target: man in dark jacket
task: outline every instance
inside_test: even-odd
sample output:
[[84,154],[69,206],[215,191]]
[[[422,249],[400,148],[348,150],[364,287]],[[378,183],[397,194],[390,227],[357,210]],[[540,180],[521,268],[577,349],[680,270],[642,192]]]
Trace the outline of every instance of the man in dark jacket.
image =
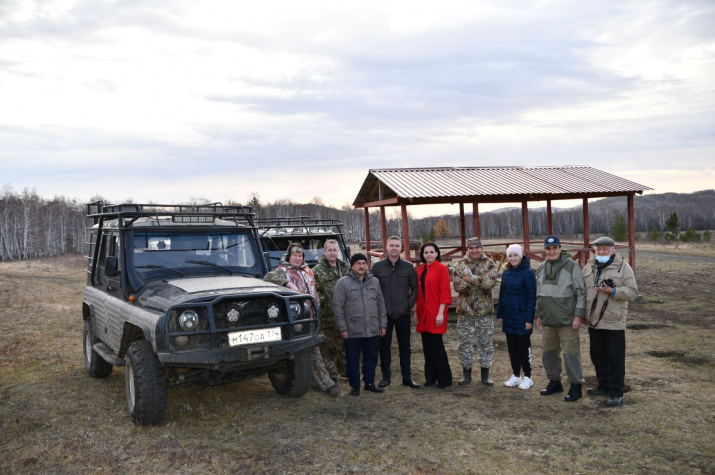
[[411,379],[411,353],[410,344],[411,324],[410,311],[414,307],[417,297],[417,275],[413,264],[400,258],[400,254],[402,245],[399,237],[391,236],[387,241],[386,245],[387,257],[375,264],[372,269],[372,274],[379,280],[385,303],[388,318],[386,332],[380,339],[379,350],[382,378],[378,386],[382,389],[391,383],[391,353],[392,333],[394,328],[397,338],[400,360],[400,366],[403,385],[418,389],[419,385]]
[[364,254],[358,253],[351,257],[351,268],[346,276],[339,279],[335,287],[333,306],[335,320],[344,342],[348,377],[351,388],[351,395],[358,396],[360,391],[360,370],[359,359],[361,350],[363,354],[362,370],[364,389],[376,393],[384,392],[374,384],[375,371],[377,363],[379,337],[384,335],[387,321],[384,301],[378,280],[367,271],[367,258]]
[[585,286],[583,277],[580,269],[567,252],[561,250],[561,244],[558,236],[548,236],[544,243],[547,259],[537,268],[537,298],[536,325],[539,330],[543,330],[542,344],[543,348],[542,362],[549,381],[547,387],[540,393],[545,396],[564,391],[561,381],[561,358],[559,353],[562,352],[568,378],[571,384],[570,390],[565,398],[566,402],[574,402],[581,398],[583,380],[580,347],[580,336],[579,332],[585,313]]

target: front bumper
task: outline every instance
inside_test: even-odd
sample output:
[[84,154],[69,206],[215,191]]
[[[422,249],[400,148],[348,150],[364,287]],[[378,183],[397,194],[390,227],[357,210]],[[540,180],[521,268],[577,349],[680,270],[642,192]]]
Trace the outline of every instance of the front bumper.
[[248,345],[231,348],[178,353],[158,353],[159,361],[165,366],[199,368],[203,368],[222,371],[232,371],[247,368],[257,368],[271,366],[281,360],[290,359],[293,354],[300,353],[322,343],[324,339],[322,335],[318,334],[306,337],[257,345]]

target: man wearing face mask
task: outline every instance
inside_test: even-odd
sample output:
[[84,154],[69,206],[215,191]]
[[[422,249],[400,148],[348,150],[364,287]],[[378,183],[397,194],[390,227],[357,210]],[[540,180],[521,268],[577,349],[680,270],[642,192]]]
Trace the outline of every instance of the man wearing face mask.
[[623,392],[625,373],[625,332],[628,302],[637,298],[638,291],[633,270],[622,256],[615,253],[614,242],[611,238],[604,236],[593,241],[594,258],[590,259],[582,271],[587,290],[586,301],[586,308],[589,325],[590,347],[590,355],[595,368],[598,384],[596,388],[587,388],[587,394],[592,396],[609,395],[607,406],[614,407],[621,405],[624,400]]

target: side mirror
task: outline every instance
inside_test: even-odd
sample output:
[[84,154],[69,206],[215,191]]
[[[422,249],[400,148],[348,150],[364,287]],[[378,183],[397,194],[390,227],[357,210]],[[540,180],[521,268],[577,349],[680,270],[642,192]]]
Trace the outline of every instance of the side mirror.
[[118,273],[118,258],[115,256],[107,256],[105,262],[105,268],[104,272],[106,276],[111,277],[116,277]]

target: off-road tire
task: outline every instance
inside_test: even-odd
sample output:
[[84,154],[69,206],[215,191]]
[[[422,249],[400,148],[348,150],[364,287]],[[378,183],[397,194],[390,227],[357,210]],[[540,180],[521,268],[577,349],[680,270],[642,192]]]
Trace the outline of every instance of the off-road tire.
[[167,397],[164,371],[158,358],[153,351],[151,343],[145,340],[139,340],[131,344],[126,354],[125,381],[128,410],[132,421],[139,425],[155,425],[161,423],[164,419],[167,403]]
[[296,354],[292,360],[285,360],[277,367],[269,371],[269,378],[274,389],[278,394],[290,397],[299,397],[305,394],[309,390],[312,380],[312,357],[308,351],[298,354]]
[[100,341],[94,337],[91,318],[89,318],[85,321],[83,333],[83,346],[84,364],[86,372],[93,378],[106,378],[113,372],[113,365],[104,360],[93,348],[93,345]]

